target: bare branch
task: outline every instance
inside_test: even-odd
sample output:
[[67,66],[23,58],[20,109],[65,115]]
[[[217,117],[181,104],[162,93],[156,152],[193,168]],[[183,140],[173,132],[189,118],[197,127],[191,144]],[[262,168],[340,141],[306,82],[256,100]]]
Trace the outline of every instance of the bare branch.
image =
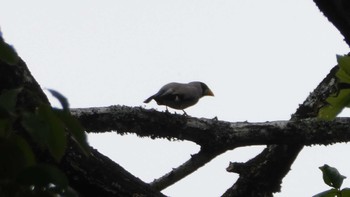
[[[163,176],[153,181],[150,185],[155,189],[160,191],[182,179],[227,150],[242,146],[275,144],[291,146],[272,146],[255,158],[244,164],[236,163],[231,163],[227,171],[236,172],[244,176],[248,174],[257,174],[262,173],[256,165],[257,161],[267,160],[261,163],[261,167],[275,164],[285,160],[290,163],[293,162],[297,154],[292,154],[295,147],[302,148],[302,145],[323,144],[325,145],[340,142],[345,142],[350,141],[350,118],[339,118],[329,122],[321,121],[315,118],[296,121],[278,121],[257,123],[239,122],[232,123],[213,119],[196,118],[148,110],[139,107],[115,106],[110,107],[77,109],[72,109],[72,114],[82,121],[88,132],[94,131],[95,132],[115,131],[120,134],[131,133],[135,133],[141,136],[148,136],[154,138],[168,138],[193,141],[201,145],[202,150],[182,165]],[[281,153],[288,152],[283,159],[279,157],[275,159],[276,152]],[[282,180],[281,174],[271,174],[270,178]],[[285,171],[290,170],[287,166]],[[271,182],[265,181],[266,184]],[[102,125],[100,129],[98,125]]]
[[325,0],[314,0],[319,9],[323,12],[330,22],[332,22],[335,27],[337,27],[337,28],[344,37],[347,44],[350,45],[350,2],[346,0],[331,0],[333,1]]
[[222,153],[222,152],[217,151],[211,152],[213,151],[207,151],[202,149],[201,151],[194,155],[192,155],[190,159],[181,165],[177,168],[173,169],[172,171],[157,179],[156,179],[151,183],[150,184],[155,190],[160,191],[175,183],[188,175],[192,173],[204,165],[209,162],[214,158]]
[[262,145],[277,144],[286,145],[301,144],[306,145],[321,144],[325,145],[340,142],[346,142],[350,141],[350,118],[338,118],[333,121],[327,122],[316,119],[307,119],[295,121],[277,121],[257,123],[241,122],[235,122],[233,123],[211,119],[189,117],[143,109],[138,107],[116,106],[110,107],[91,108],[79,109],[72,109],[72,114],[80,120],[88,132],[99,132],[114,131],[120,134],[131,133],[135,133],[140,136],[146,136],[154,138],[168,138],[192,141],[204,147],[214,146],[219,149],[229,150],[236,147],[254,145]]
[[[223,194],[224,197],[243,196],[250,196],[254,197],[265,196],[273,196],[273,193],[280,191],[282,180],[290,170],[290,167],[299,153],[303,149],[303,144],[297,144],[295,145],[271,145],[266,148],[258,155],[244,164],[240,164],[240,176],[236,183]],[[295,114],[293,114],[291,120],[299,122],[304,119],[313,118],[317,117],[319,109],[327,104],[326,98],[332,94],[335,87],[335,80],[336,82],[335,74],[339,66],[335,66],[330,72],[297,110]],[[249,170],[244,170],[245,173],[241,170],[245,168]]]

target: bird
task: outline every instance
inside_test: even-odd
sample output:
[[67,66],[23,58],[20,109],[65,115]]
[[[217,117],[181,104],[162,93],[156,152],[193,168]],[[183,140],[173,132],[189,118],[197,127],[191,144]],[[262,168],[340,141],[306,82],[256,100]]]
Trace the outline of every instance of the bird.
[[172,82],[167,84],[160,88],[160,90],[155,94],[146,99],[143,103],[148,103],[152,100],[156,101],[158,105],[166,105],[166,111],[168,111],[168,107],[179,110],[182,110],[186,116],[188,114],[183,110],[189,107],[194,105],[204,96],[214,96],[213,92],[209,88],[205,83],[196,81],[185,84],[185,83]]

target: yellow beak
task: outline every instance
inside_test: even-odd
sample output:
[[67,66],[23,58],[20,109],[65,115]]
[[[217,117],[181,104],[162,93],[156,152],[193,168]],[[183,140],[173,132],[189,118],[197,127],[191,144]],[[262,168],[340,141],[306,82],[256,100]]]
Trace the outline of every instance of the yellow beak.
[[209,88],[205,93],[205,95],[210,96],[214,96],[214,94]]

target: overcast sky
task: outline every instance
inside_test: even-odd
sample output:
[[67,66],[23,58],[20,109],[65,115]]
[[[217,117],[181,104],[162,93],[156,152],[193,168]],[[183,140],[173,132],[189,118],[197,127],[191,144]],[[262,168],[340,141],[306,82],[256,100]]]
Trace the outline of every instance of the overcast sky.
[[[218,0],[214,1],[202,0],[186,0],[168,1],[164,0],[92,1],[36,1],[0,0],[0,27],[6,41],[14,46],[42,87],[54,89],[64,94],[69,100],[71,107],[91,107],[116,105],[141,106],[165,111],[164,107],[152,103],[144,105],[143,100],[157,91],[164,84],[175,81],[180,82],[203,81],[213,90],[215,97],[205,97],[196,105],[186,110],[190,116],[210,118],[217,116],[220,120],[257,122],[289,119],[291,115],[336,63],[336,54],[348,54],[348,48],[342,37],[317,8],[312,1],[298,0],[269,0],[265,1],[251,0]],[[90,144],[106,155],[143,180],[149,182],[181,164],[200,148],[191,142],[171,142],[164,140],[141,139],[132,135],[120,136],[115,133],[89,135]],[[350,162],[345,155],[350,151],[349,145],[342,144],[327,147],[321,146],[306,147],[300,154],[287,177],[283,181],[282,192],[275,196],[310,196],[329,188],[322,181],[319,167],[326,163],[339,169],[343,175],[350,177]],[[236,181],[237,175],[224,171],[230,161],[244,161],[253,157],[264,147],[246,147],[225,153],[204,167],[175,185],[163,191],[167,195],[175,197],[188,196],[218,196]],[[350,187],[350,180],[345,180],[344,186]],[[346,111],[341,115],[348,116],[350,112]]]

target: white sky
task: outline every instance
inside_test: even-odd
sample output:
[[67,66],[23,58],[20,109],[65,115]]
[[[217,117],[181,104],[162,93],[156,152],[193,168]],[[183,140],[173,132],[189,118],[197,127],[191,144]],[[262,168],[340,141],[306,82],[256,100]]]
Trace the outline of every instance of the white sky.
[[[337,31],[318,10],[312,1],[298,0],[269,0],[265,1],[239,0],[235,1],[221,0],[212,1],[204,0],[187,0],[167,1],[163,0],[93,1],[38,1],[0,0],[0,26],[5,40],[14,46],[42,87],[55,89],[64,94],[69,100],[72,107],[84,107],[107,106],[117,104],[132,106],[142,106],[164,110],[153,102],[146,106],[141,101],[157,91],[164,84],[172,81],[185,82],[199,80],[205,82],[213,91],[216,96],[203,98],[197,105],[186,110],[191,116],[211,118],[217,116],[220,120],[235,121],[259,121],[288,120],[298,106],[327,74],[336,62],[335,54],[347,54],[348,48]],[[190,155],[198,151],[198,147],[191,142],[170,142],[163,140],[140,139],[132,135],[120,136],[114,133],[89,136],[90,144],[123,166],[132,173],[145,181],[152,181],[188,159]],[[275,196],[310,196],[329,188],[322,181],[319,167],[326,163],[337,168],[346,176],[350,176],[349,161],[345,155],[350,151],[349,145],[343,144],[326,147],[318,146],[305,148],[297,159],[291,171],[283,181],[282,192]],[[251,158],[260,151],[263,147],[246,147],[223,154],[204,167],[177,184],[165,190],[165,194],[175,197],[184,196],[218,196],[234,183],[237,176],[224,171],[230,161],[244,161]],[[346,179],[344,186],[350,187],[350,182]],[[348,117],[349,111],[342,114]]]

